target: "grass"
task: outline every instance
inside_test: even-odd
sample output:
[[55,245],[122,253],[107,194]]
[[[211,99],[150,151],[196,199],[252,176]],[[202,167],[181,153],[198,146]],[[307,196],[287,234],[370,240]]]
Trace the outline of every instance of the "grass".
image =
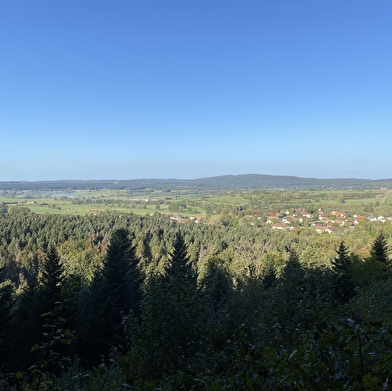
[[239,194],[234,194],[232,195],[227,195],[215,196],[208,198],[208,201],[211,202],[217,202],[233,204],[242,204],[247,203],[249,202],[245,199]]
[[[230,211],[230,206],[249,205],[249,200],[243,197],[241,193],[228,192],[224,194],[205,194],[185,192],[181,194],[179,191],[169,193],[160,191],[142,193],[119,190],[105,190],[95,191],[87,191],[57,192],[36,194],[27,192],[17,192],[14,197],[6,196],[0,196],[0,203],[14,204],[18,207],[26,207],[35,213],[64,214],[83,215],[108,211],[117,211],[123,213],[132,213],[140,215],[153,214],[157,212],[164,214],[190,216],[205,216],[208,204],[224,204]],[[274,199],[274,205],[294,203],[305,207],[309,202],[309,198],[318,198],[315,204],[321,205],[325,202],[337,201],[342,196],[346,203],[341,205],[341,209],[344,210],[344,205],[358,205],[358,213],[362,213],[363,206],[376,203],[382,203],[385,192],[378,190],[351,191],[313,190],[314,191],[282,192],[254,193],[253,197],[263,209],[263,204],[268,207]],[[170,203],[181,202],[187,203],[191,201],[198,201],[198,206],[187,205],[192,209],[192,213],[186,210],[180,213],[170,212],[169,207]],[[392,193],[387,193],[386,203],[392,203]],[[150,202],[136,202],[131,199],[150,199]],[[159,201],[160,210],[156,209]],[[76,199],[82,203],[75,203]]]

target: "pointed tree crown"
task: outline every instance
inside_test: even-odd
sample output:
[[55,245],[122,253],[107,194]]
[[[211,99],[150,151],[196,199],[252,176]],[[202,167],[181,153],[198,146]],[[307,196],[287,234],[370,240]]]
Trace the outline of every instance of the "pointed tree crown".
[[163,282],[167,283],[168,285],[173,287],[176,286],[182,289],[185,289],[193,287],[196,288],[197,274],[194,270],[189,258],[186,245],[183,236],[177,231],[173,245],[173,249],[170,254],[169,263],[164,269]]
[[381,262],[385,264],[389,263],[389,259],[388,254],[389,250],[388,246],[387,241],[384,234],[380,233],[376,238],[372,245],[370,253],[372,257],[376,260]]

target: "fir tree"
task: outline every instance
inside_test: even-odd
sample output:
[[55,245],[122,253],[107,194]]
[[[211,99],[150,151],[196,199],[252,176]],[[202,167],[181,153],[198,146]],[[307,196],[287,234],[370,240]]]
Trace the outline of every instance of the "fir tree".
[[189,261],[186,244],[181,234],[177,233],[174,242],[169,261],[164,270],[164,274],[152,276],[148,284],[143,309],[144,309],[142,329],[143,341],[139,341],[144,345],[143,349],[146,363],[151,377],[158,379],[168,375],[174,375],[178,369],[187,373],[192,365],[196,365],[197,360],[189,360],[200,347],[199,341],[202,337],[204,316],[198,299],[197,286],[197,274]]
[[37,343],[40,336],[40,325],[36,323],[40,321],[37,315],[35,304],[38,287],[38,279],[35,273],[30,279],[29,284],[24,288],[17,301],[17,308],[12,323],[12,327],[15,332],[13,340],[12,339],[13,347],[10,357],[11,367],[12,371],[25,370],[31,363],[31,349],[34,344]]
[[39,315],[52,311],[64,298],[62,290],[65,281],[64,270],[56,249],[53,245],[49,246],[45,260],[42,269],[41,277],[39,283],[38,294],[36,298],[36,310]]
[[387,241],[384,234],[380,233],[376,238],[372,245],[370,253],[371,258],[376,261],[381,263],[383,265],[384,273],[385,278],[387,278],[389,274],[390,264],[389,255],[388,257],[389,250],[388,246]]
[[119,229],[113,232],[103,268],[94,278],[83,314],[80,326],[80,334],[77,341],[78,351],[82,358],[83,363],[87,368],[99,364],[102,355],[107,363],[111,347],[124,348],[126,340],[124,328],[124,319],[132,312],[137,318],[140,314],[141,292],[141,273],[138,266],[138,261],[135,255],[135,250],[125,229]]
[[274,265],[273,266],[272,262],[268,264],[264,271],[264,272],[262,279],[265,290],[275,286],[277,281],[276,273]]
[[288,253],[288,258],[287,263],[284,268],[282,273],[281,278],[286,284],[293,284],[300,285],[304,283],[305,279],[305,273],[300,261],[299,257],[296,251],[291,248]]
[[164,310],[166,314],[169,328],[165,331],[169,339],[172,339],[172,343],[173,351],[184,351],[194,336],[193,332],[195,324],[197,324],[197,318],[200,314],[197,309],[198,305],[197,288],[197,274],[189,260],[187,249],[183,236],[177,232],[173,246],[173,250],[170,255],[169,263],[165,268],[164,273],[160,278],[160,285],[166,304]]
[[334,288],[334,298],[336,302],[340,304],[344,304],[350,301],[355,295],[355,286],[352,272],[351,259],[348,253],[347,247],[342,240],[337,251],[337,256],[332,262],[332,269],[334,276],[333,280]]
[[222,260],[215,256],[208,260],[203,278],[200,283],[200,287],[203,294],[203,298],[209,308],[211,318],[215,318],[218,312],[225,307],[232,293],[232,279]]
[[[64,356],[68,353],[68,349],[60,338],[52,338],[55,334],[63,335],[68,327],[66,320],[66,316],[68,303],[66,297],[63,292],[65,282],[64,269],[57,252],[55,246],[49,246],[40,271],[40,276],[33,276],[28,287],[22,294],[19,302],[19,306],[15,316],[15,329],[18,331],[15,349],[14,359],[15,369],[20,370],[24,370],[35,362],[50,362],[51,369],[56,373],[60,370],[57,359]],[[44,350],[38,348],[46,344],[48,349]],[[51,358],[42,356],[51,354]]]
[[376,238],[372,245],[371,250],[371,256],[373,256],[376,260],[385,264],[389,263],[388,252],[388,247],[386,239],[383,233],[380,233]]
[[10,354],[13,348],[11,341],[13,340],[11,330],[12,332],[12,310],[14,305],[13,290],[13,286],[10,281],[6,281],[0,284],[0,369],[5,366],[8,366],[9,362]]
[[173,250],[170,255],[169,263],[165,266],[163,275],[162,275],[161,280],[167,291],[172,293],[179,299],[195,294],[197,285],[197,273],[194,271],[193,266],[189,261],[187,249],[183,236],[179,233],[177,233],[173,245]]
[[269,321],[273,324],[277,333],[275,338],[282,338],[285,343],[290,344],[296,343],[298,336],[305,325],[306,319],[308,315],[308,307],[307,298],[309,293],[306,284],[307,282],[305,272],[299,260],[299,257],[296,251],[291,249],[286,254],[288,258],[285,266],[280,276],[275,285],[268,292],[269,301],[267,306],[271,306],[270,316],[272,315]]

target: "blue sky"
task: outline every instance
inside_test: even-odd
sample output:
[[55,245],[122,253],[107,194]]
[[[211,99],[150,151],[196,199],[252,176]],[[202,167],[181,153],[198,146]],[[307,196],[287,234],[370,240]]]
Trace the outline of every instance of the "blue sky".
[[259,0],[255,1],[209,0],[150,1],[130,0],[7,0],[0,3],[0,181],[15,180],[177,178],[196,178],[219,175],[252,173],[324,178],[347,177],[376,179],[392,177],[392,22],[392,1],[362,0]]

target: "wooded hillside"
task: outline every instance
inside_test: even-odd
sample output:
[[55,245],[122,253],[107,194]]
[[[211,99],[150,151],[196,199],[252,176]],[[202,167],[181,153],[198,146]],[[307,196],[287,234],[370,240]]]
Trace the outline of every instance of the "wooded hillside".
[[392,308],[389,302],[392,286],[389,246],[390,233],[381,225],[365,224],[339,235],[308,235],[295,231],[280,231],[248,225],[228,225],[218,221],[211,224],[179,223],[157,213],[151,217],[111,212],[83,216],[34,214],[27,209],[3,206],[0,218],[0,327],[1,387],[5,390],[120,390],[124,389],[147,390],[381,390],[389,388],[392,365]]

